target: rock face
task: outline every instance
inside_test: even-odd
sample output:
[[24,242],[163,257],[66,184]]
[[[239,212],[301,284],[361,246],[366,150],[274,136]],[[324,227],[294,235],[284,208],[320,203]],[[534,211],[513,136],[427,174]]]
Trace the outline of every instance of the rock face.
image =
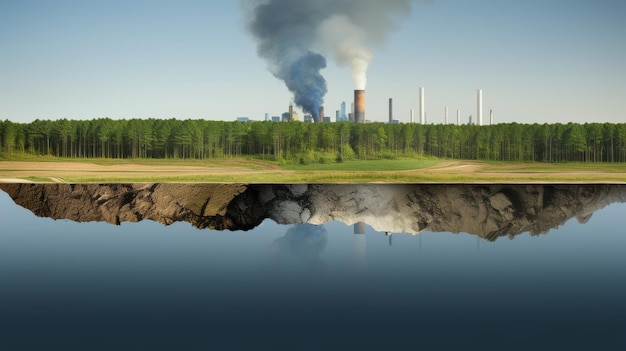
[[70,219],[78,222],[103,221],[114,224],[125,222],[137,222],[145,219],[159,222],[167,225],[177,221],[188,221],[201,228],[227,229],[235,225],[227,215],[227,207],[235,197],[245,191],[246,186],[241,184],[222,185],[218,184],[112,184],[108,185],[88,184],[1,184],[0,188],[9,194],[17,204],[29,209],[38,216],[56,219]]
[[401,233],[437,232],[470,233],[492,241],[501,236],[514,236],[521,233],[542,234],[574,217],[584,224],[595,211],[615,202],[626,202],[626,186],[620,185],[423,185],[397,184],[347,184],[277,185],[206,184],[0,184],[0,188],[9,194],[15,202],[39,216],[78,221],[104,221],[115,224],[127,221],[153,220],[167,225],[177,221],[186,221],[199,228],[222,230],[250,230],[268,217],[280,224],[321,224],[331,221],[340,221],[347,224],[366,223],[378,231]]
[[626,186],[618,185],[441,185],[367,184],[343,185],[309,185],[307,191],[297,196],[290,192],[278,193],[276,205],[269,201],[270,217],[280,223],[301,223],[321,224],[331,221],[340,221],[347,224],[366,223],[379,232],[416,233],[423,231],[437,232],[470,233],[492,241],[501,236],[513,236],[527,232],[534,235],[545,233],[574,217],[580,222],[586,222],[594,212],[614,202],[626,202]]

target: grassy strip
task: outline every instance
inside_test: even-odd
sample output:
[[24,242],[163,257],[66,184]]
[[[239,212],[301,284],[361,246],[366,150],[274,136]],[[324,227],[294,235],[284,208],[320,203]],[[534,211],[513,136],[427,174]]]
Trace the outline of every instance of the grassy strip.
[[296,172],[290,173],[227,175],[200,175],[178,176],[116,177],[69,177],[63,178],[70,182],[104,183],[109,182],[113,183],[124,182],[157,182],[202,183],[206,182],[217,183],[322,183],[626,183],[626,175],[618,175],[614,177],[579,175],[555,175],[549,174],[525,175],[504,175],[500,176],[475,174],[435,174],[356,172]]
[[[0,161],[0,177],[15,178],[38,182],[53,182],[57,177],[69,182],[106,183],[131,182],[210,182],[227,183],[234,182],[257,183],[454,183],[552,183],[563,182],[626,183],[626,164],[601,163],[594,164],[582,163],[521,163],[473,161],[452,161],[449,167],[432,167],[438,165],[445,160],[427,159],[374,160],[368,161],[348,161],[341,163],[298,165],[286,165],[281,168],[274,162],[255,159],[185,160],[152,160],[70,159],[39,157],[30,161],[69,162],[111,166],[111,169],[81,170],[79,166],[75,171],[64,170],[37,170],[3,169]],[[184,170],[183,167],[193,167],[204,168],[199,170]],[[464,166],[472,166],[473,171],[467,171]],[[227,174],[224,170],[240,169]],[[127,166],[142,166],[138,170]],[[211,171],[219,168],[223,170],[219,173]],[[115,166],[125,165],[122,169],[115,169]],[[13,160],[20,162],[29,162],[24,160]]]
[[552,163],[530,162],[513,162],[491,161],[474,161],[483,165],[482,172],[497,172],[520,173],[524,172],[528,173],[539,172],[592,172],[615,173],[626,173],[626,164],[620,163]]

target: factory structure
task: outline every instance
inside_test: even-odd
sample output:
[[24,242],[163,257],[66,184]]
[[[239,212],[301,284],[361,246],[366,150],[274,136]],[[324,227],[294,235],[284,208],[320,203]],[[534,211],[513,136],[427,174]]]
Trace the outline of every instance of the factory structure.
[[[354,90],[354,99],[351,103],[351,109],[349,113],[347,110],[347,105],[345,101],[341,102],[339,109],[335,111],[334,122],[370,123],[366,118],[366,103],[365,90]],[[304,114],[301,119],[297,112],[295,112],[293,102],[289,104],[288,111],[279,116],[270,116],[269,113],[265,113],[265,121],[279,122],[300,121],[307,123],[328,123],[332,122],[331,117],[326,115],[324,106],[320,106],[316,114]],[[418,112],[416,117],[414,108],[409,109],[408,123],[429,124],[428,114],[426,108],[426,93],[424,87],[419,87],[418,92]],[[471,115],[468,117],[467,124],[476,124],[480,126],[486,125],[483,116],[483,89],[477,89],[476,94],[476,113],[475,117]],[[403,123],[394,116],[394,98],[388,98],[388,123],[393,124]],[[449,116],[449,107],[444,105],[442,123],[446,125],[451,123]],[[461,109],[456,109],[456,120],[451,122],[458,125],[462,125]],[[494,111],[490,108],[488,124],[493,126],[494,122]],[[237,120],[244,122],[250,121],[249,117],[238,117]]]

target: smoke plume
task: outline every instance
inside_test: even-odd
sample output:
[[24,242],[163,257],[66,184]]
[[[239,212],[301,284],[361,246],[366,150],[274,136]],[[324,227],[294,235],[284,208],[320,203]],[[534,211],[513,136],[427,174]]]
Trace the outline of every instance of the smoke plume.
[[293,94],[295,103],[306,112],[316,116],[327,91],[327,84],[321,72],[326,66],[326,55],[330,56],[336,63],[350,68],[356,89],[365,90],[367,70],[374,56],[368,47],[382,44],[390,31],[394,28],[394,15],[405,15],[410,12],[412,0],[241,0],[248,13],[248,28],[257,41],[258,54],[267,61],[269,70],[273,75],[282,80]]

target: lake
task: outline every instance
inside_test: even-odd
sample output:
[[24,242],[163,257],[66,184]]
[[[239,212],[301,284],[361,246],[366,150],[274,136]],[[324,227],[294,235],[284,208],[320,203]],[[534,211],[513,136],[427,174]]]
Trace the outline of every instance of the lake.
[[154,349],[206,350],[277,349],[302,350],[337,349],[452,349],[467,348],[525,350],[583,349],[622,350],[626,345],[626,216],[626,187],[617,185],[429,185],[335,184],[331,185],[119,184],[0,184],[0,350],[57,349],[69,350]]

